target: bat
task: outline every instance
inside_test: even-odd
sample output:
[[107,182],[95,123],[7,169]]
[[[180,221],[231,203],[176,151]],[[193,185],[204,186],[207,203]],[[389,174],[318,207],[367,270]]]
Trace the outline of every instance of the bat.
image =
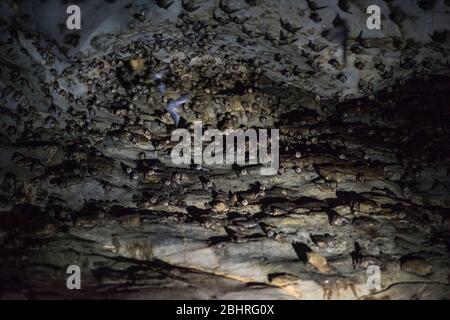
[[343,51],[343,59],[344,65],[346,65],[347,59],[347,48],[348,36],[349,30],[345,21],[346,20],[341,19],[339,15],[338,14],[334,20],[333,19],[333,24],[334,28],[326,30],[322,34],[327,40],[331,41],[335,41],[339,43],[342,47]]
[[166,75],[168,71],[167,69],[156,72],[153,76],[154,80],[158,83],[158,89],[161,95],[165,95],[164,94],[166,90],[166,86],[162,81],[162,80]]
[[176,100],[170,100],[167,105],[166,110],[174,121],[175,122],[175,126],[178,127],[180,117],[177,112],[177,108],[178,108],[185,103],[189,102],[191,100],[190,99],[189,95],[184,95],[182,96]]

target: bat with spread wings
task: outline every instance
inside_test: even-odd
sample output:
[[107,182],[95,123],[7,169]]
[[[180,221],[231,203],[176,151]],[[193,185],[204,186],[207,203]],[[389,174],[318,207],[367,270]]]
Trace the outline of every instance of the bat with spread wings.
[[174,121],[175,122],[175,126],[178,127],[180,117],[177,112],[178,108],[185,103],[189,102],[191,100],[190,99],[189,95],[184,95],[179,98],[175,100],[169,100],[169,101],[166,107],[166,110],[170,115]]

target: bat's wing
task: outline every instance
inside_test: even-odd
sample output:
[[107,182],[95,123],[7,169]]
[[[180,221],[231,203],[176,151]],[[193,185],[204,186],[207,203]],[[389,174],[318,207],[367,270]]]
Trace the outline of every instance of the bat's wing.
[[167,9],[172,5],[173,1],[169,2],[168,2],[164,0],[157,0],[156,2],[158,6],[162,8]]
[[166,92],[166,87],[164,83],[160,83],[158,86],[158,89],[162,96],[163,94],[164,96],[165,90]]
[[190,98],[189,95],[185,95],[181,97],[175,101],[175,107],[177,107],[185,103],[189,102]]
[[180,117],[177,113],[175,108],[172,108],[168,107],[167,110],[171,117],[175,123],[175,126],[178,127],[178,122],[179,124]]
[[169,114],[170,114],[176,125],[177,128],[180,118],[180,117],[177,112],[177,109],[183,104],[187,102],[189,102],[190,98],[189,95],[185,95],[174,101],[170,101],[167,106],[166,109]]
[[165,75],[166,71],[165,70],[161,70],[163,71],[160,71],[154,74],[154,78],[157,80],[159,80],[163,79],[163,78]]

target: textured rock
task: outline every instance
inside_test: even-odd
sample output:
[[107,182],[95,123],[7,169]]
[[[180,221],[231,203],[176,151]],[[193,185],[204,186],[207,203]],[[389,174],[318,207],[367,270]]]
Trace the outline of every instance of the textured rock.
[[405,271],[411,273],[421,276],[427,276],[431,274],[432,272],[432,265],[425,261],[425,260],[418,258],[406,258],[401,264],[401,269]]
[[[424,1],[369,1],[383,8],[383,29],[370,31],[365,26],[367,1],[349,1],[348,14],[334,1],[316,1],[328,8],[312,11],[304,1],[228,1],[228,8],[219,8],[219,1],[194,1],[199,8],[190,12],[178,0],[165,9],[159,1],[105,4],[81,2],[84,26],[79,38],[54,25],[65,21],[65,4],[27,0],[19,5],[9,1],[0,4],[0,113],[0,298],[17,298],[262,299],[449,299],[450,125],[448,62],[449,38],[437,41],[434,33],[449,27],[448,3],[438,0],[430,11],[421,7]],[[261,176],[259,166],[174,165],[171,160],[173,120],[165,111],[169,99],[176,99],[189,92],[192,101],[182,107],[180,127],[191,129],[195,119],[212,129],[278,128],[280,132],[280,169],[275,176]],[[320,36],[338,14],[347,20],[350,28],[347,66],[342,64],[342,47]],[[81,267],[83,290],[66,290],[66,266],[75,264]],[[381,268],[381,290],[367,287],[367,268],[373,264]],[[165,73],[162,83],[156,76]]]

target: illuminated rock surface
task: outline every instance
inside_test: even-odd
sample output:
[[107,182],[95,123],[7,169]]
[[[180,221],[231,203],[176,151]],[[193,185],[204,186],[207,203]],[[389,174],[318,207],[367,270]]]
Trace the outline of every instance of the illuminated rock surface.
[[[344,12],[332,1],[316,1],[326,9],[312,11],[304,1],[229,1],[229,9],[219,7],[219,1],[193,1],[194,12],[177,0],[165,10],[163,1],[146,4],[118,1],[81,3],[83,27],[78,38],[65,29],[65,3],[28,1],[21,5],[0,4],[0,103],[1,111],[0,156],[0,297],[32,298],[59,297],[162,299],[166,298],[297,299],[410,299],[449,298],[450,192],[450,83],[448,76],[448,1],[437,1],[432,9],[418,7],[416,1],[349,1],[350,14]],[[173,166],[170,156],[173,121],[164,110],[168,100],[189,93],[193,100],[180,111],[181,127],[190,128],[196,119],[209,128],[278,128],[280,132],[280,173],[275,176],[261,176],[259,167],[238,168],[230,166]],[[350,29],[347,66],[342,65],[342,47],[321,37],[321,32],[331,27],[337,13],[348,22]],[[383,30],[367,31],[365,7],[378,2],[383,11]],[[81,266],[83,291],[66,290],[66,266],[74,264]],[[366,285],[368,265],[381,267],[381,290],[369,290]],[[154,74],[167,70],[163,82],[167,90],[162,97]],[[309,17],[314,12],[323,19],[318,24]]]

